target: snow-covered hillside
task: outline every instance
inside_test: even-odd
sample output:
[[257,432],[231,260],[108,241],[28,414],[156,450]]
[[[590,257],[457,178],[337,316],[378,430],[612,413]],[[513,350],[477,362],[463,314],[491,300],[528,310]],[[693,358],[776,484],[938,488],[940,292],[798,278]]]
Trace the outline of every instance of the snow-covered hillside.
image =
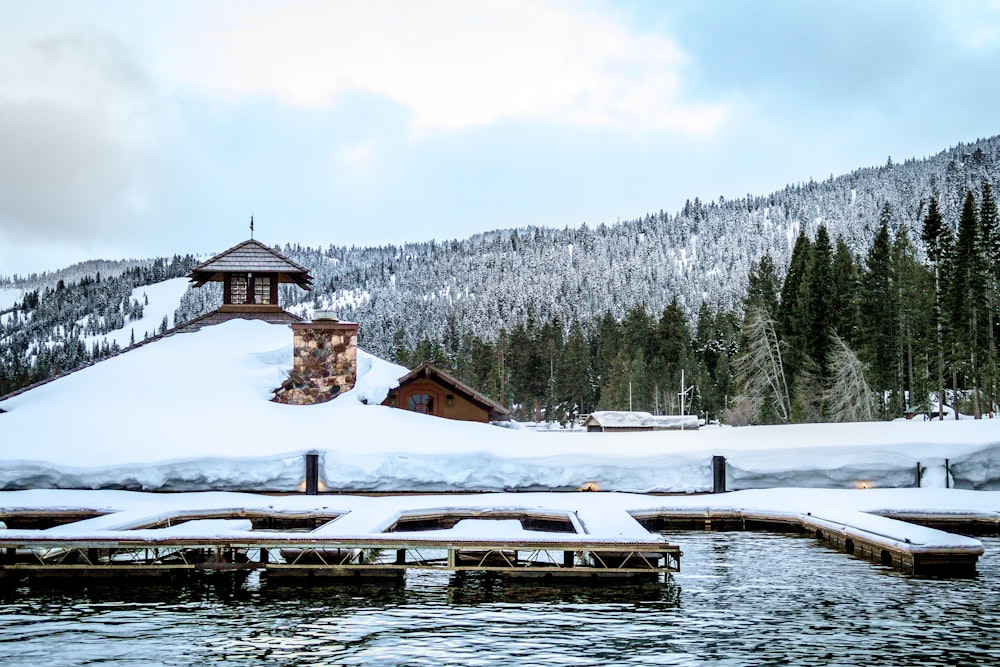
[[592,481],[603,489],[638,491],[686,491],[706,489],[711,483],[710,459],[715,453],[728,457],[731,489],[771,486],[907,486],[913,483],[917,461],[925,467],[924,485],[944,486],[944,459],[949,459],[955,484],[969,488],[1000,489],[1000,427],[996,421],[874,423],[703,429],[699,431],[610,434],[548,434],[445,420],[378,405],[405,369],[360,352],[358,386],[327,404],[312,406],[281,405],[268,401],[291,367],[291,331],[285,326],[239,320],[159,340],[1,402],[0,427],[0,488],[266,489],[295,490],[303,480],[303,453],[317,449],[323,457],[325,484],[345,490],[439,490],[574,489]]
[[[174,313],[182,296],[188,288],[189,282],[187,278],[175,278],[162,282],[136,288],[132,292],[131,299],[143,304],[143,316],[138,320],[127,322],[125,326],[106,334],[84,337],[83,340],[89,350],[95,342],[100,343],[105,341],[109,343],[115,342],[122,348],[158,333],[164,318],[167,317],[167,326],[171,327],[177,324],[173,321]],[[85,321],[80,321],[81,326],[85,326]]]
[[11,307],[20,300],[23,294],[23,290],[19,288],[11,288],[0,288],[0,311],[4,310]]

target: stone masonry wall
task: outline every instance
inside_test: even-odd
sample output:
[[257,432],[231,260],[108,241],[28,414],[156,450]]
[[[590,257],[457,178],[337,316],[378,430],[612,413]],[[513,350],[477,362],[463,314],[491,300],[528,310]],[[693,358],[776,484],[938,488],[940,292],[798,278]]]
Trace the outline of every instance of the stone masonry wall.
[[292,324],[294,347],[293,369],[289,377],[275,393],[274,401],[287,404],[304,405],[323,403],[352,388],[356,382],[357,366],[357,325],[335,322],[313,321],[315,322]]

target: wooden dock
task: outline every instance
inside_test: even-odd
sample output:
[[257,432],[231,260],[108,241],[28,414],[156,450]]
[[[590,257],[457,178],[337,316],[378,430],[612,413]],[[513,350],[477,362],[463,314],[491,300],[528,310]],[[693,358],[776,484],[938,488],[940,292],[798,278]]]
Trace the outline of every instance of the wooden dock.
[[510,576],[572,579],[646,577],[680,571],[680,547],[661,541],[646,542],[502,540],[449,540],[358,537],[317,538],[263,535],[250,539],[241,537],[130,539],[90,537],[0,538],[0,574],[10,577],[154,575],[180,571],[264,571],[268,577],[381,578],[402,578],[406,570],[415,569],[461,572],[494,572]]
[[[827,497],[813,504],[819,511],[788,510],[789,497],[767,496],[773,510],[753,495],[663,497],[622,494],[580,493],[387,496],[267,496],[256,494],[143,494],[123,492],[7,492],[0,495],[0,578],[10,582],[24,579],[147,576],[200,572],[262,573],[265,580],[300,582],[307,580],[401,582],[408,570],[494,573],[504,577],[599,583],[603,580],[660,580],[680,570],[681,548],[656,531],[699,530],[759,530],[799,533],[844,553],[916,575],[973,576],[984,546],[977,540],[936,529],[935,523],[953,530],[972,527],[978,532],[1000,531],[1000,514],[988,511],[878,510],[841,509]],[[758,505],[742,508],[731,501],[742,497]]]
[[263,572],[267,579],[297,578],[402,580],[407,570],[441,570],[453,572],[488,572],[514,578],[543,578],[560,580],[657,579],[680,568],[681,548],[644,529],[626,511],[594,513],[534,508],[449,507],[401,510],[399,500],[389,505],[393,513],[322,508],[306,510],[259,508],[176,509],[166,512],[101,512],[86,508],[0,510],[7,529],[0,531],[0,577],[16,580],[24,578],[146,576],[198,571]]
[[[720,510],[704,508],[694,509],[656,510],[633,512],[633,516],[643,525],[652,530],[759,530],[802,533],[844,553],[918,576],[966,577],[975,575],[977,562],[984,551],[980,542],[929,527],[925,528],[929,535],[937,539],[922,542],[903,536],[913,530],[901,530],[902,520],[893,517],[859,512],[802,513],[753,510]],[[926,513],[901,514],[925,526],[946,522],[950,528],[982,530],[984,526],[997,526],[990,519],[977,515],[960,516],[952,515],[943,516]]]

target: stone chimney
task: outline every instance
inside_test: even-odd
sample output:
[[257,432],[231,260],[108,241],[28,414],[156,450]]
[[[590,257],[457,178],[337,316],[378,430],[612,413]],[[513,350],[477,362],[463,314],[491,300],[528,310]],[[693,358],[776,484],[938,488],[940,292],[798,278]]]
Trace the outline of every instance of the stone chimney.
[[293,368],[289,377],[275,392],[274,401],[285,404],[304,405],[323,403],[352,388],[356,382],[357,368],[357,340],[358,324],[339,321],[326,311],[317,311],[312,321],[292,323],[294,347]]

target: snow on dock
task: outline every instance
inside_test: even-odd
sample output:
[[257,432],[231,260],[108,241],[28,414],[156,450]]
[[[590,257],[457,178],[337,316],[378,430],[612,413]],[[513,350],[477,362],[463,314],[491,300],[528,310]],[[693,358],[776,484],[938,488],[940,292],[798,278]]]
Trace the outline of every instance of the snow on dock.
[[972,574],[983,547],[978,540],[891,518],[885,513],[919,511],[921,516],[996,520],[1000,494],[949,490],[841,491],[780,489],[702,496],[655,496],[612,493],[550,493],[360,497],[356,496],[272,496],[232,493],[153,494],[113,491],[17,491],[0,493],[0,549],[4,549],[0,572],[7,576],[169,572],[173,570],[265,570],[269,576],[400,577],[409,568],[492,571],[513,575],[570,577],[655,576],[680,569],[680,547],[648,529],[705,528],[766,528],[802,532],[851,554],[913,573]]

